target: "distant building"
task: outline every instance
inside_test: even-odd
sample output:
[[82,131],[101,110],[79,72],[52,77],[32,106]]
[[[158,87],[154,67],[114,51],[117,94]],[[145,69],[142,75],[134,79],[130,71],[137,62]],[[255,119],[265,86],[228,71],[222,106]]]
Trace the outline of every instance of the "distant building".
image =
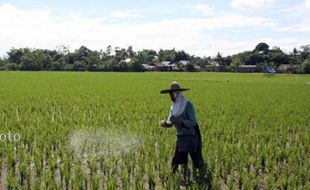
[[197,71],[201,71],[202,70],[201,66],[197,65],[194,65],[194,70]]
[[174,64],[171,64],[172,70],[174,71],[178,71],[182,70],[176,63],[172,63]]
[[288,73],[292,70],[292,66],[289,64],[280,64],[277,68],[277,70],[281,73]]
[[165,64],[161,63],[155,63],[152,65],[146,64],[142,64],[145,70],[148,71],[170,71],[172,70],[172,66],[170,65]]
[[155,66],[150,65],[146,64],[142,64],[145,70],[148,71],[155,71]]
[[237,69],[238,72],[256,72],[257,70],[257,69],[256,65],[239,65]]
[[180,60],[179,63],[185,66],[185,65],[189,64],[189,60]]
[[223,70],[223,66],[215,65],[214,65],[210,64],[212,65],[207,65],[205,66],[205,70],[211,72],[209,71],[215,72],[219,72]]
[[171,61],[163,61],[160,63],[166,66],[171,66]]
[[205,68],[206,71],[214,71],[215,70],[215,66],[213,65],[206,65]]

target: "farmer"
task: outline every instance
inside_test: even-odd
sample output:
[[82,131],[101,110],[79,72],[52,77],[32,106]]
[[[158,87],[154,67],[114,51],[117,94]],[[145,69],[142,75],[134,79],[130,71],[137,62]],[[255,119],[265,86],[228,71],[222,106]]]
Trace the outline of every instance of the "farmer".
[[170,111],[169,116],[167,120],[161,120],[160,125],[165,128],[168,128],[174,125],[176,127],[177,137],[174,153],[172,161],[172,168],[174,175],[178,169],[178,165],[183,165],[183,177],[186,182],[187,165],[188,161],[188,154],[190,154],[194,167],[199,169],[199,174],[202,175],[203,168],[204,164],[201,150],[202,146],[200,130],[196,119],[195,112],[194,108],[191,102],[184,97],[182,92],[190,89],[181,88],[181,86],[176,82],[172,82],[170,88],[165,90],[160,91],[160,93],[165,94],[169,93],[172,104]]

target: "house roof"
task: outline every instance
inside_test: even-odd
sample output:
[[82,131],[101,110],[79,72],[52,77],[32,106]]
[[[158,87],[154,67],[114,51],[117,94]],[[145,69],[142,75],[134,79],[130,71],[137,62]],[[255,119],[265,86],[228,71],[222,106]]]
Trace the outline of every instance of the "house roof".
[[145,69],[152,69],[156,66],[152,66],[147,64],[142,64]]
[[186,65],[190,62],[187,60],[180,60],[179,62],[184,65]]
[[277,67],[281,68],[285,68],[290,67],[290,64],[281,64]]
[[162,63],[155,63],[154,65],[157,67],[165,67],[168,66]]
[[256,68],[256,65],[240,65],[237,67],[242,68]]
[[167,66],[169,66],[171,63],[171,61],[162,61],[161,64],[163,64]]
[[202,69],[200,68],[202,67],[198,65],[194,65],[194,68],[198,70]]

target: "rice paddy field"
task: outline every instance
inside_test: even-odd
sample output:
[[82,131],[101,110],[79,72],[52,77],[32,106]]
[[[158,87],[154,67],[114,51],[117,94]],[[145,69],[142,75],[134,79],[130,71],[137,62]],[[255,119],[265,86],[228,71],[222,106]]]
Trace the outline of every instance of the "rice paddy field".
[[[192,89],[183,94],[194,104],[203,140],[203,154],[207,169],[208,183],[215,189],[310,189],[310,75],[277,75],[273,77],[265,77],[261,74],[209,73],[126,73],[52,72],[0,72],[0,189],[179,189],[177,177],[172,176],[170,165],[174,149],[176,131],[174,128],[164,129],[159,126],[159,120],[167,118],[171,103],[168,95],[163,95],[158,92],[168,87],[172,81],[178,81],[182,86]],[[204,184],[191,184],[187,189],[207,189],[210,185]]]

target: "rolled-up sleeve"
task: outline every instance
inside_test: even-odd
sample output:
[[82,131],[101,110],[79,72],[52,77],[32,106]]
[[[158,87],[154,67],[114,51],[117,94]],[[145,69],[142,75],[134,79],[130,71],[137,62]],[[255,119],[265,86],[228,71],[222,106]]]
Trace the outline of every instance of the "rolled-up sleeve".
[[172,112],[172,106],[170,109],[168,118],[166,122],[167,122],[167,126],[168,128],[173,126],[173,123],[171,122]]

